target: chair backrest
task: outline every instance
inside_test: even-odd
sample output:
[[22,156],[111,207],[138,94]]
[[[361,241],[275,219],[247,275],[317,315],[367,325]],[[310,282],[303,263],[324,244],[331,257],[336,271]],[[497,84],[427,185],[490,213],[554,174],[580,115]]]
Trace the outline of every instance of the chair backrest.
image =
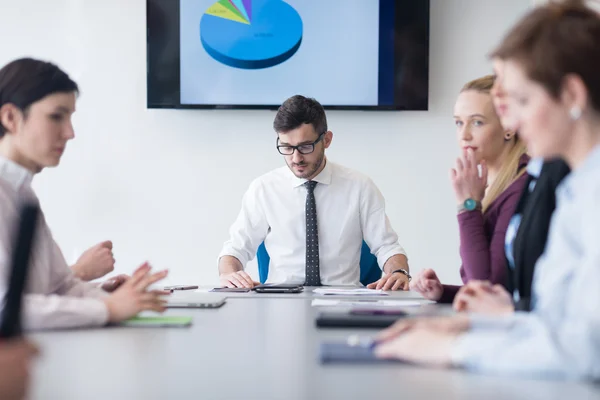
[[[360,264],[360,282],[364,285],[374,282],[381,278],[381,270],[378,265],[376,257],[371,252],[367,244],[363,241],[361,249]],[[265,283],[268,277],[269,266],[270,262],[270,257],[263,242],[259,247],[257,251],[257,258],[260,283]]]

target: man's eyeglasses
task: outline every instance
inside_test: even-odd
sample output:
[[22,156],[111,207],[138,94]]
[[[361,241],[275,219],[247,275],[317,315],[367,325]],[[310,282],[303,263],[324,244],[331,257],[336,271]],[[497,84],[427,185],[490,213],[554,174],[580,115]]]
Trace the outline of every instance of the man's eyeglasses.
[[287,145],[280,145],[278,137],[276,141],[277,145],[277,148],[280,154],[285,155],[292,155],[296,149],[301,154],[309,154],[313,152],[316,144],[320,142],[323,138],[326,132],[322,132],[317,139],[317,140],[312,143],[302,144],[297,146]]

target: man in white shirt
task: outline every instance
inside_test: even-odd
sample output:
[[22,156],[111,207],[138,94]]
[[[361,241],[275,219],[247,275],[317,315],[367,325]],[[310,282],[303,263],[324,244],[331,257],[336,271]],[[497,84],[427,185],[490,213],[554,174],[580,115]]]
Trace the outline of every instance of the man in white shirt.
[[368,287],[387,290],[408,290],[409,275],[407,257],[385,213],[384,198],[375,185],[368,177],[327,160],[325,150],[331,145],[333,134],[328,128],[324,109],[316,100],[297,95],[285,101],[278,111],[273,125],[277,135],[277,149],[284,157],[286,165],[262,176],[252,182],[242,201],[242,208],[230,231],[230,238],[224,245],[219,257],[219,270],[221,285],[229,287],[252,287],[257,284],[244,270],[246,263],[254,257],[259,246],[264,242],[270,257],[268,283],[297,283],[309,286],[330,285],[360,285],[359,263],[363,239],[382,267],[385,276]]

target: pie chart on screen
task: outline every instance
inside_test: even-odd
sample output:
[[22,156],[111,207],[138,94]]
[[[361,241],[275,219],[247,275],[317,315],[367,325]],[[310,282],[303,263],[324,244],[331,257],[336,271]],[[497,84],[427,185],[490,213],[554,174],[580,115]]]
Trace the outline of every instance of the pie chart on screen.
[[244,69],[259,69],[272,67],[282,63],[291,58],[300,47],[302,40],[303,24],[299,14],[292,6],[282,0],[219,0],[210,6],[203,15],[200,21],[200,38],[204,49],[215,60],[230,67]]

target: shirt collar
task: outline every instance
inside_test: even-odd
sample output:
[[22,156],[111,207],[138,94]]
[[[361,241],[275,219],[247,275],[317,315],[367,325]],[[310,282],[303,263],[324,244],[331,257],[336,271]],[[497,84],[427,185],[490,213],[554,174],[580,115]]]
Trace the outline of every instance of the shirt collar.
[[[333,169],[331,163],[325,158],[324,160],[325,166],[321,172],[315,177],[312,180],[322,184],[326,184],[327,185],[331,183]],[[291,180],[292,187],[296,188],[302,185],[308,181],[305,179],[296,177],[291,170],[288,169],[289,173],[291,177],[290,182]]]
[[579,188],[587,186],[587,182],[597,179],[597,177],[600,172],[600,145],[597,145],[578,168],[574,170],[566,177],[563,180],[557,189],[563,195],[572,196]]
[[536,158],[532,158],[529,162],[527,166],[527,173],[534,178],[538,179],[541,173],[541,172],[543,166],[544,160],[541,156]]
[[10,184],[18,192],[22,187],[26,186],[30,186],[33,178],[33,173],[24,167],[4,157],[0,156],[0,177]]

